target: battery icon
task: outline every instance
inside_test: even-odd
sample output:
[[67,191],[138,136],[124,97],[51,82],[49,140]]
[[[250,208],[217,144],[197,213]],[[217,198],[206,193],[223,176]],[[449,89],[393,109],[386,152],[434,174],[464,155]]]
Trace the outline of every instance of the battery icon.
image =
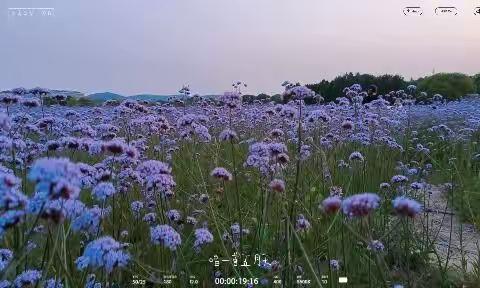
[[348,278],[346,277],[339,277],[338,280],[339,283],[347,283],[348,282]]

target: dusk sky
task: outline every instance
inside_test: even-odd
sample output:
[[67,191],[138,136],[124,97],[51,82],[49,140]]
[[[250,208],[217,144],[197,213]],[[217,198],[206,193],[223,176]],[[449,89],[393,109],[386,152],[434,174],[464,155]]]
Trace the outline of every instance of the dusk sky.
[[[201,94],[222,92],[230,88],[231,81],[240,80],[249,84],[248,93],[275,93],[281,90],[280,84],[285,80],[313,83],[348,72],[401,74],[407,79],[431,74],[433,69],[437,72],[462,72],[470,75],[480,72],[480,15],[475,16],[473,12],[480,2],[472,0],[454,1],[421,1],[349,0],[337,1],[303,0],[33,0],[0,0],[0,90],[21,86],[28,88],[35,86],[91,92],[110,91],[127,95],[143,93],[174,94],[185,83],[190,84],[192,91]],[[9,8],[54,8],[52,16],[15,16]],[[460,13],[456,16],[437,16],[434,12],[436,6],[455,5]],[[422,5],[424,15],[405,17],[401,10],[407,5]]]

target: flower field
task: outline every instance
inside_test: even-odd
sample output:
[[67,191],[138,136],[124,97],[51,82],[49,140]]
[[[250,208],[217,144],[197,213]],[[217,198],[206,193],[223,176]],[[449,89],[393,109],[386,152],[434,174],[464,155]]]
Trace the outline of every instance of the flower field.
[[[68,107],[60,105],[42,105],[47,97],[61,103],[62,95],[52,95],[45,88],[15,89],[1,96],[0,131],[0,287],[228,287],[436,287],[479,287],[480,265],[478,253],[472,256],[462,249],[460,265],[452,265],[449,240],[446,257],[437,253],[439,239],[431,220],[433,214],[444,215],[446,224],[456,215],[463,221],[480,225],[478,188],[480,165],[480,99],[470,98],[446,103],[436,94],[427,105],[414,104],[415,87],[394,92],[364,104],[366,94],[358,84],[348,87],[333,103],[324,103],[308,87],[286,84],[284,94],[292,99],[286,104],[265,103],[243,104],[239,87],[217,99],[196,97],[162,104],[128,100],[118,103],[111,101],[95,107]],[[432,209],[431,190],[441,184],[446,187],[444,212]],[[304,99],[317,98],[316,104],[306,105]],[[451,224],[450,236],[456,232]],[[346,276],[349,283],[340,283]]]

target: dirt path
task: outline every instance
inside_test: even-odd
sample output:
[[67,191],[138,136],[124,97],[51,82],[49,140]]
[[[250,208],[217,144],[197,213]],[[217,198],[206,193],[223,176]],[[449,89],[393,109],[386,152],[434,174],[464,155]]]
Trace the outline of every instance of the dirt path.
[[[431,239],[435,239],[435,244],[437,252],[442,262],[442,266],[445,265],[448,256],[448,264],[450,268],[462,270],[462,258],[464,259],[467,272],[471,272],[478,258],[477,243],[480,245],[480,234],[473,224],[461,223],[459,218],[453,212],[452,206],[448,205],[446,190],[444,186],[431,186],[430,190],[430,195],[427,206],[431,211],[428,217],[430,235]],[[426,217],[422,220],[426,221]],[[453,230],[451,234],[451,226]]]

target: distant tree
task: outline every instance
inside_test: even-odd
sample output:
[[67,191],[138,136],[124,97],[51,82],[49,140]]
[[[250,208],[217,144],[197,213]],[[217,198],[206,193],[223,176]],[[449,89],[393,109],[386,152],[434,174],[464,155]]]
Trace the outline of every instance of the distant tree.
[[278,103],[277,104],[282,102],[282,95],[280,94],[276,94],[272,96],[271,95],[270,100],[273,101],[274,103]]
[[334,94],[331,82],[326,80],[322,80],[321,82],[314,84],[310,84],[306,85],[306,86],[314,91],[318,94],[325,95],[327,96],[327,101],[332,101],[337,97],[340,95],[334,96],[332,95]]
[[103,103],[103,106],[116,106],[120,104],[120,101],[112,99],[108,100]]
[[360,84],[364,90],[374,84],[377,88],[377,94],[381,95],[393,91],[394,91],[406,88],[407,83],[402,76],[385,74],[385,75],[376,76],[368,74],[352,73],[347,73],[341,76],[338,76],[332,81],[323,80],[319,83],[308,85],[307,86],[318,94],[322,95],[322,96],[327,103],[338,97],[343,96],[343,89],[354,84]]
[[44,97],[43,100],[43,105],[45,106],[49,106],[57,104],[57,101],[52,97]]
[[418,82],[417,90],[426,92],[431,96],[435,94],[439,94],[443,96],[446,100],[456,100],[470,93],[475,93],[475,85],[474,80],[470,77],[464,74],[458,73],[439,73],[434,75],[420,79]]
[[269,95],[264,93],[262,93],[258,94],[255,98],[255,100],[262,101],[260,102],[265,102],[270,99],[270,96]]
[[77,101],[77,105],[82,106],[93,106],[95,103],[90,99],[86,97],[79,97]]
[[74,106],[78,105],[78,102],[76,97],[68,96],[67,95],[66,104],[68,106]]
[[245,103],[249,104],[253,103],[253,100],[254,102],[256,96],[255,95],[245,94],[247,95],[242,95],[242,102]]
[[473,83],[474,81],[475,88],[476,93],[480,94],[480,73],[477,74],[473,76],[472,77]]
[[401,89],[405,89],[405,88],[408,84],[404,79],[402,76],[396,75],[391,75],[385,74],[387,75],[383,75],[376,77],[375,78],[375,83],[371,83],[375,85],[376,85],[378,89],[377,93],[380,94],[385,94],[392,91],[396,91]]

